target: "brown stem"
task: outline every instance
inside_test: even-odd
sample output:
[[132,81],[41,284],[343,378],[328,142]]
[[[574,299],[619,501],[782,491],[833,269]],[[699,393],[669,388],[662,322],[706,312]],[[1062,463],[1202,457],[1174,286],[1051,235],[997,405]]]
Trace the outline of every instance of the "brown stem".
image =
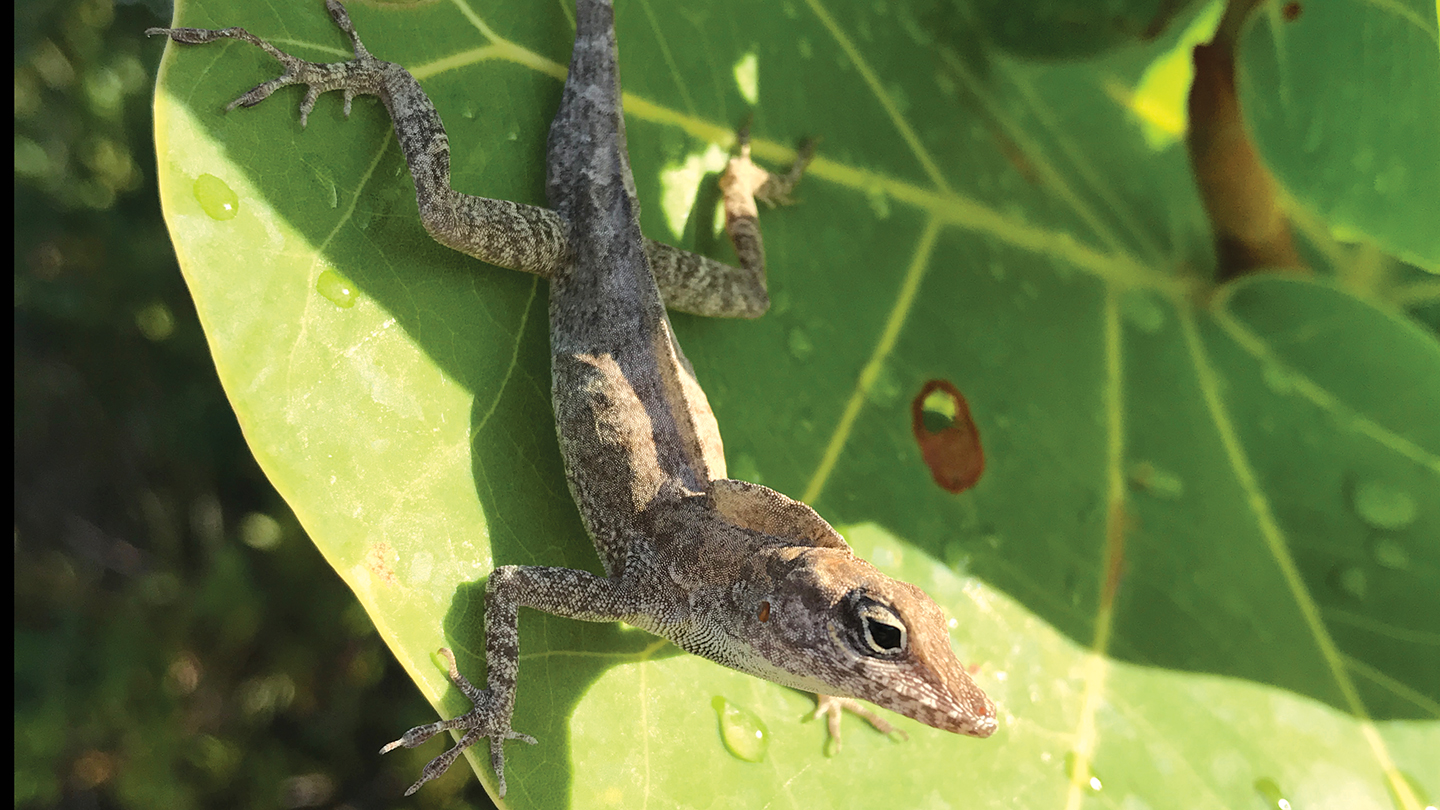
[[1195,71],[1188,102],[1189,120],[1187,147],[1199,190],[1214,231],[1219,275],[1221,281],[1259,270],[1285,269],[1303,273],[1308,272],[1294,249],[1288,219],[1278,204],[1277,184],[1260,159],[1246,131],[1235,88],[1235,43],[1245,14],[1256,5],[1255,0],[1232,0],[1212,42],[1197,46],[1193,52]]

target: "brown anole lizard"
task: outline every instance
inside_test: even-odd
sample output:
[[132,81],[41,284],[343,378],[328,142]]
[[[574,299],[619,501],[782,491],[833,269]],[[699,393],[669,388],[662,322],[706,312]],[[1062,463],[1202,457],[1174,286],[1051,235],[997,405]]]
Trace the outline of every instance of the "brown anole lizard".
[[229,106],[254,106],[281,87],[303,83],[302,126],[321,92],[342,90],[347,115],[354,95],[376,95],[384,102],[412,174],[424,226],[437,241],[489,263],[549,278],[553,407],[569,486],[607,576],[562,567],[497,566],[487,582],[485,620],[486,688],[481,690],[460,675],[447,650],[452,681],[475,705],[466,715],[414,728],[381,751],[419,745],[442,730],[462,731],[459,742],[428,764],[408,794],[442,773],[469,746],[488,736],[499,796],[505,794],[503,744],[506,739],[536,740],[510,728],[519,672],[518,607],[589,621],[622,621],[666,638],[683,649],[744,672],[817,694],[837,736],[839,711],[861,698],[940,729],[984,738],[996,730],[995,708],[955,657],[942,612],[919,588],[887,577],[855,555],[837,532],[810,507],[762,486],[728,478],[720,435],[709,404],[671,329],[665,307],[711,316],[758,317],[769,307],[756,200],[784,201],[809,158],[805,149],[788,175],[772,175],[751,163],[745,134],[721,181],[728,232],[741,265],[734,267],[643,238],[627,151],[610,0],[577,0],[577,36],[561,102],[549,133],[546,190],[551,209],[461,194],[450,187],[449,143],[437,111],[410,72],[369,55],[339,2],[325,0],[331,17],[353,42],[354,60],[320,65],[291,57],[242,29],[150,29],[181,44],[203,44],[230,37],[261,47],[284,65],[283,74],[252,89]]

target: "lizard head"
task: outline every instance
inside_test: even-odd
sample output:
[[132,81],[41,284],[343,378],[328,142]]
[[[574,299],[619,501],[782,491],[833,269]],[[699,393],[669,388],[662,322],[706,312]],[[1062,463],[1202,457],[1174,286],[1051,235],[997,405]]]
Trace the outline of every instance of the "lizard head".
[[940,609],[920,588],[888,577],[855,555],[835,530],[810,508],[763,487],[747,484],[712,493],[712,502],[731,523],[766,536],[729,592],[729,609],[742,626],[738,641],[748,649],[741,659],[723,662],[787,685],[826,694],[863,699],[939,729],[979,737],[990,736],[997,728],[994,706],[957,659],[950,645],[948,622]]
[[919,588],[886,576],[847,550],[790,547],[770,561],[770,610],[756,633],[770,636],[771,663],[802,662],[794,674],[814,674],[826,687],[818,691],[859,698],[943,730],[980,737],[989,736],[997,727],[994,706],[956,657],[950,644],[947,622],[939,607]]

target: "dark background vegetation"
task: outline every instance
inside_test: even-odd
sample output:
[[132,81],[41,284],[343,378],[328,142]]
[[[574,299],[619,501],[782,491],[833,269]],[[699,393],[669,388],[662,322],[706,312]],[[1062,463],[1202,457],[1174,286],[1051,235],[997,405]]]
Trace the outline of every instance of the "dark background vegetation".
[[[144,28],[169,23],[168,2],[116,3],[111,0],[19,0],[15,7],[15,519],[15,804],[16,808],[403,807],[399,796],[437,745],[380,759],[378,747],[434,713],[395,663],[360,606],[309,540],[252,459],[219,382],[160,216],[151,130],[151,96],[163,42],[143,37]],[[421,808],[490,804],[468,768],[459,767],[408,802]]]

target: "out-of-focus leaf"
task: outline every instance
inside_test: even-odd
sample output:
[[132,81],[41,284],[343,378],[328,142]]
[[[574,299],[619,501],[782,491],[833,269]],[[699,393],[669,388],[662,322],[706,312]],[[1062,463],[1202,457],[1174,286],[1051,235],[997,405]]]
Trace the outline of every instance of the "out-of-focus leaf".
[[1301,203],[1320,215],[1337,235],[1347,241],[1372,241],[1432,272],[1440,273],[1440,37],[1436,5],[1428,0],[1388,0],[1382,3],[1311,2],[1269,3],[1260,7],[1240,46],[1240,95],[1255,141],[1265,161]]

